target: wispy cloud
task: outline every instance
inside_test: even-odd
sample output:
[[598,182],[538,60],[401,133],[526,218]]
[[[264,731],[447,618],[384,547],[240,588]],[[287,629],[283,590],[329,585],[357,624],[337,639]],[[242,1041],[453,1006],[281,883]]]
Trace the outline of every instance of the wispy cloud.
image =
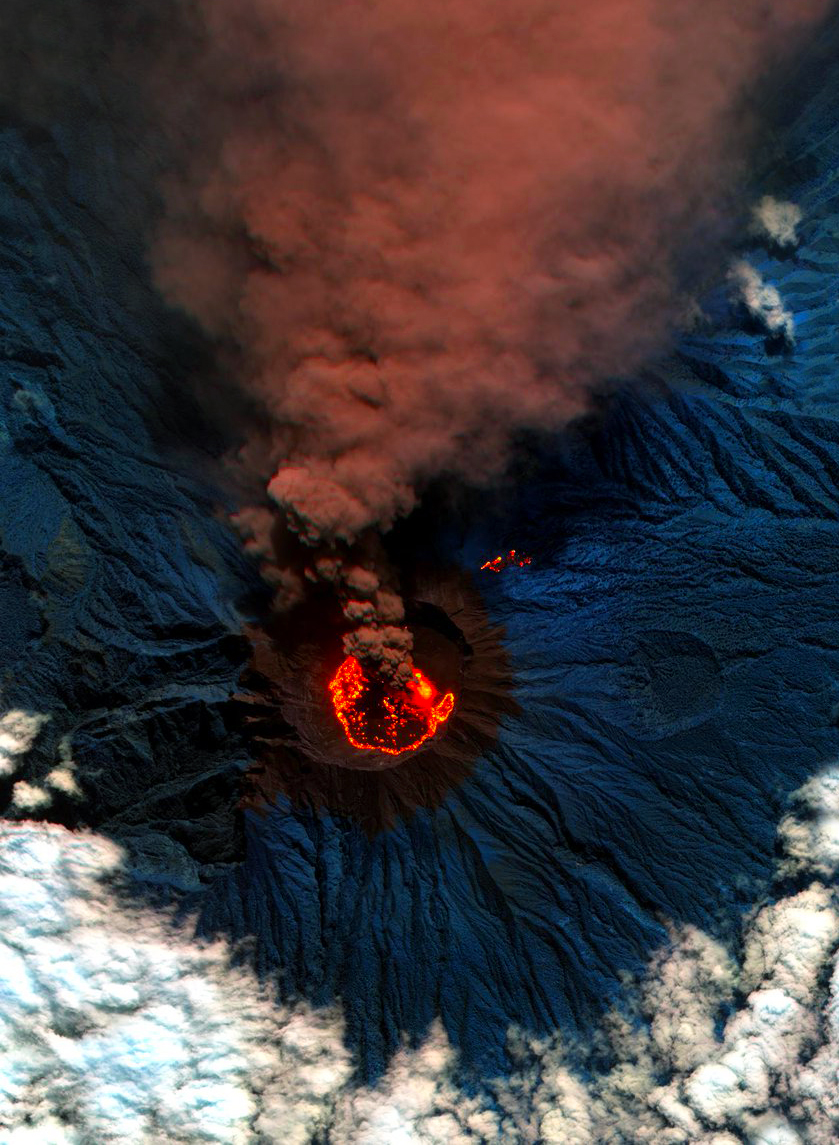
[[794,342],[794,317],[791,311],[785,308],[778,289],[774,286],[765,282],[758,270],[745,260],[739,260],[732,267],[728,275],[736,300],[742,303],[748,313],[766,332],[770,337],[781,338],[791,346]]
[[797,205],[791,202],[776,199],[768,195],[763,197],[752,209],[752,229],[754,233],[780,248],[793,249],[798,243],[797,227],[802,218],[802,211]]

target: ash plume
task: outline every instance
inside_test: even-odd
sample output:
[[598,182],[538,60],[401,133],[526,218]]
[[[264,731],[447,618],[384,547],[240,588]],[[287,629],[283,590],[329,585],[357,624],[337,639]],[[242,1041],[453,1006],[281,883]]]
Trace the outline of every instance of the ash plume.
[[[585,409],[591,391],[666,350],[693,291],[726,265],[726,230],[737,223],[738,194],[758,119],[750,99],[756,84],[780,68],[829,10],[828,0],[710,0],[702,5],[680,0],[525,0],[514,6],[487,0],[148,0],[125,13],[94,0],[80,7],[53,0],[41,14],[17,0],[0,26],[27,49],[16,50],[18,99],[38,104],[46,89],[100,91],[136,133],[125,107],[142,105],[145,154],[164,206],[151,246],[155,276],[169,299],[192,314],[233,358],[237,379],[262,411],[265,434],[242,451],[241,461],[262,479],[266,499],[240,515],[239,525],[286,608],[324,568],[356,627],[353,643],[402,673],[410,650],[389,598],[399,587],[373,560],[359,562],[379,583],[367,596],[356,594],[344,570],[360,566],[351,547],[410,512],[427,483],[442,476],[484,486],[503,471],[515,431],[558,427]],[[290,559],[277,540],[276,521],[285,521],[312,558]]]
[[[194,117],[181,166],[167,183],[167,215],[153,247],[157,278],[169,297],[192,312],[211,334],[238,346],[240,377],[268,415],[271,471],[264,474],[269,499],[307,544],[339,549],[370,530],[384,531],[414,506],[424,483],[443,474],[482,485],[505,466],[511,430],[559,426],[584,409],[592,388],[666,348],[706,247],[722,252],[723,216],[753,123],[745,110],[744,93],[827,8],[825,0],[697,4],[656,0],[529,0],[512,8],[490,0],[422,1],[203,0],[196,17],[194,58],[185,73],[160,80],[163,97],[177,96]],[[371,596],[349,606],[349,618],[360,622],[355,644],[387,661],[405,654]],[[272,564],[278,583],[290,575]]]

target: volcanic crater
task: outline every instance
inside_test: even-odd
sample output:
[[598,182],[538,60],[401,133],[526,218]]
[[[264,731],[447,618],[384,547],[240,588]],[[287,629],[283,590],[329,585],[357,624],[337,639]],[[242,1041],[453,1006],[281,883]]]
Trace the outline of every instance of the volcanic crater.
[[326,594],[314,594],[294,611],[247,630],[254,652],[241,680],[243,690],[237,695],[255,762],[246,777],[243,804],[260,809],[273,802],[281,792],[300,804],[355,819],[373,834],[422,807],[434,808],[470,774],[476,758],[494,741],[501,716],[516,711],[509,665],[501,640],[501,630],[490,623],[471,577],[459,569],[413,572],[405,598],[405,622],[414,637],[414,663],[435,688],[435,703],[450,693],[454,698],[453,711],[418,747],[396,753],[353,746],[333,707],[329,686],[344,660],[341,639],[346,626],[337,604]]

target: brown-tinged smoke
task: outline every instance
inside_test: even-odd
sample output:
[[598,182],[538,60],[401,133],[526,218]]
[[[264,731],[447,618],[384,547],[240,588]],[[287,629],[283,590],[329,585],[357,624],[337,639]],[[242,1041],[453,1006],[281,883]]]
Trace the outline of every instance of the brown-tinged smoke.
[[[757,79],[791,57],[830,7],[829,0],[291,0],[139,0],[128,6],[97,0],[7,0],[0,8],[0,102],[41,123],[102,117],[115,127],[111,144],[92,136],[106,160],[115,144],[138,202],[121,201],[116,235],[135,224],[151,182],[162,190],[164,218],[152,246],[157,280],[233,354],[241,384],[264,410],[264,440],[252,440],[244,459],[271,495],[237,519],[249,548],[259,555],[282,608],[305,594],[307,575],[332,582],[355,628],[348,645],[396,673],[405,670],[408,640],[393,598],[399,586],[375,556],[344,549],[410,510],[426,481],[446,474],[481,485],[502,470],[513,430],[556,427],[584,408],[589,390],[666,348],[693,286],[717,270],[755,122],[747,101]],[[287,558],[284,517],[312,549],[308,560]],[[359,567],[376,581],[363,592],[353,586]]]
[[[584,409],[590,390],[611,376],[629,373],[666,347],[709,250],[717,255],[753,122],[745,110],[749,88],[827,11],[827,0],[518,0],[201,0],[193,14],[193,51],[151,75],[161,103],[182,115],[182,157],[166,185],[167,216],[153,250],[158,280],[169,296],[192,312],[210,333],[238,346],[242,381],[265,409],[269,442],[268,497],[306,543],[326,549],[361,651],[380,642],[379,660],[407,656],[388,584],[354,596],[338,551],[370,529],[386,530],[413,506],[424,483],[441,474],[485,484],[502,470],[513,430],[559,426]],[[293,599],[302,582],[270,556],[270,514],[251,514],[244,530],[273,572],[281,599]]]
[[684,301],[675,267],[682,245],[704,231],[732,174],[739,95],[794,27],[822,13],[824,0],[682,2],[678,0],[525,0],[515,6],[486,0],[201,0],[205,38],[194,74],[169,77],[175,84],[206,83],[200,96],[212,136],[188,159],[186,181],[170,189],[171,215],[155,249],[159,281],[215,333],[233,335],[245,350],[247,379],[273,418],[277,464],[268,491],[310,540],[353,539],[366,527],[386,528],[414,504],[417,483],[445,471],[479,481],[499,471],[511,427],[560,422],[584,406],[587,387],[610,374],[631,370],[661,346]]

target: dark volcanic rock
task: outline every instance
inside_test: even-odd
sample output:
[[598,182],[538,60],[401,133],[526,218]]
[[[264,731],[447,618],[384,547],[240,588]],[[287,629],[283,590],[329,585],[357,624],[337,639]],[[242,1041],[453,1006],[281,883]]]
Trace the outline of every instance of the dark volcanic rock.
[[437,1013],[470,1067],[502,1070],[509,1024],[540,1030],[585,1028],[619,987],[622,971],[640,968],[671,918],[728,935],[771,875],[773,838],[786,795],[836,754],[839,683],[839,426],[836,268],[839,213],[835,189],[837,83],[827,74],[800,121],[788,127],[785,163],[767,176],[774,194],[794,194],[804,211],[803,242],[795,257],[750,254],[796,316],[796,343],[786,354],[771,354],[760,331],[746,330],[722,287],[704,302],[710,321],[648,380],[605,403],[598,419],[553,442],[525,466],[519,487],[482,504],[471,523],[414,521],[402,535],[400,559],[410,563],[412,530],[423,556],[471,568],[509,544],[533,553],[533,565],[480,580],[490,623],[503,625],[517,709],[502,713],[497,737],[456,781],[386,829],[372,831],[331,791],[314,793],[294,774],[269,808],[237,813],[240,776],[250,761],[239,737],[241,709],[229,702],[248,656],[235,603],[254,580],[220,514],[216,474],[220,440],[191,426],[186,367],[203,352],[190,331],[164,312],[145,283],[140,260],[120,249],[90,206],[91,156],[6,126],[0,136],[0,408],[3,700],[52,717],[18,777],[37,785],[55,764],[72,758],[83,799],[61,798],[40,813],[90,825],[123,841],[139,886],[199,911],[201,931],[250,940],[259,968],[318,1004],[340,995],[364,1071],[376,1073],[403,1033],[419,1037]]
[[138,873],[179,886],[206,877],[243,854],[236,805],[243,760],[224,723],[223,711],[247,652],[232,603],[249,576],[231,532],[213,516],[218,497],[208,476],[218,469],[211,430],[206,453],[196,433],[186,460],[179,431],[187,416],[185,355],[201,351],[194,334],[168,314],[143,280],[136,250],[112,248],[112,234],[91,216],[77,172],[58,144],[7,126],[0,135],[0,408],[2,412],[0,530],[0,640],[3,648],[3,704],[49,714],[50,721],[18,777],[37,784],[51,768],[71,754],[82,800],[60,800],[42,813],[108,831],[138,851]]
[[704,303],[712,319],[641,387],[628,388],[606,404],[600,418],[547,448],[517,490],[475,515],[471,529],[437,528],[441,553],[474,569],[494,553],[513,545],[533,554],[533,566],[485,578],[485,598],[492,620],[504,624],[520,715],[504,717],[498,742],[441,806],[371,840],[347,819],[302,812],[281,797],[270,816],[248,820],[249,858],[204,900],[203,926],[239,934],[258,933],[261,965],[283,967],[285,984],[319,1001],[337,994],[345,999],[351,1039],[374,1072],[404,1029],[419,1035],[437,1010],[468,1063],[490,1071],[504,1067],[504,1040],[510,1022],[536,1030],[582,1027],[617,989],[621,970],[640,968],[650,948],[664,939],[664,920],[691,922],[729,938],[737,934],[741,912],[771,878],[775,829],[788,793],[835,756],[839,742],[833,714],[839,692],[839,407],[835,379],[839,318],[834,276],[838,212],[833,175],[839,155],[831,125],[838,86],[831,77],[789,139],[788,159],[806,148],[811,159],[806,184],[769,177],[774,194],[793,194],[805,212],[798,255],[781,261],[754,249],[750,256],[795,314],[797,342],[786,355],[772,354],[760,331],[745,330],[723,287]]

